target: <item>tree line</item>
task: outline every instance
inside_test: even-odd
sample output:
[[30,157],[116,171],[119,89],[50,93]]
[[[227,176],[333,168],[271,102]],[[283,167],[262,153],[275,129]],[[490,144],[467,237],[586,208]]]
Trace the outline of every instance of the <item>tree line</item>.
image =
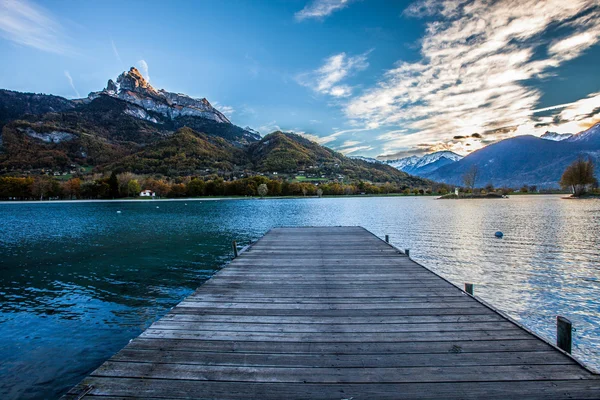
[[375,184],[363,181],[358,181],[351,183],[327,182],[317,184],[309,182],[297,182],[280,179],[272,179],[259,175],[245,178],[226,180],[219,176],[169,178],[138,175],[127,172],[118,174],[113,172],[109,175],[92,175],[84,178],[76,177],[63,181],[44,175],[32,177],[0,177],[0,199],[5,200],[81,199],[113,199],[138,197],[141,191],[147,189],[153,191],[157,197],[169,198],[213,196],[298,196],[380,194],[401,194],[410,195],[445,194],[451,189],[448,185],[435,184],[430,187],[413,188],[394,183]]

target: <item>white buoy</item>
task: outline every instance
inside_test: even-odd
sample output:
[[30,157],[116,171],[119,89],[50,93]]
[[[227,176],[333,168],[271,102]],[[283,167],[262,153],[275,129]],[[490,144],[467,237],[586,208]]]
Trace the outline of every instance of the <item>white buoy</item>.
[[159,207],[160,206],[156,206],[157,210]]
[[120,214],[121,213],[120,209],[118,212],[117,210],[117,214]]

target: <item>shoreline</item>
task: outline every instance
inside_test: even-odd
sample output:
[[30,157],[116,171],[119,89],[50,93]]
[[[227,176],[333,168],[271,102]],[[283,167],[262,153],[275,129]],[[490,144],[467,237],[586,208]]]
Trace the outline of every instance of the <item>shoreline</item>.
[[[315,195],[309,196],[267,196],[263,198],[257,197],[226,196],[216,197],[198,197],[149,199],[143,198],[104,199],[46,200],[4,200],[0,201],[0,205],[13,204],[54,204],[77,203],[92,203],[105,202],[109,203],[132,202],[160,202],[203,201],[220,201],[243,200],[264,200],[303,199],[318,199],[319,197]],[[329,199],[334,198],[370,198],[387,197],[410,198],[428,198],[450,200],[481,199],[477,197],[451,198],[441,198],[438,194],[424,195],[414,195],[392,194],[347,195],[330,195],[320,197]],[[553,193],[537,193],[533,194],[518,194],[521,196],[525,195],[540,196],[556,196],[565,194]],[[576,199],[578,198],[562,197],[565,199]],[[599,198],[597,197],[587,197],[590,198]],[[490,198],[493,199],[502,199],[500,198]]]

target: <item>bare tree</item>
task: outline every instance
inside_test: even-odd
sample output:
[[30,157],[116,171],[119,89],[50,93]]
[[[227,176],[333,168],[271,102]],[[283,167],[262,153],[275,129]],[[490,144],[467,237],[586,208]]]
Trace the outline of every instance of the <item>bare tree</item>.
[[463,176],[463,181],[466,187],[471,189],[472,194],[473,193],[477,180],[479,173],[479,168],[478,166],[474,164],[467,171]]

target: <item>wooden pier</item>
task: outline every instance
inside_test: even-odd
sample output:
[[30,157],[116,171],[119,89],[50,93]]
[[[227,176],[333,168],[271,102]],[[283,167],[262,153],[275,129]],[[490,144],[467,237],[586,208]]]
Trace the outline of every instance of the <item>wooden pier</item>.
[[194,399],[335,399],[600,399],[600,379],[569,356],[535,336],[427,269],[412,261],[393,247],[360,227],[324,227],[320,228],[278,228],[272,230],[89,376],[66,395],[66,399],[119,398]]

